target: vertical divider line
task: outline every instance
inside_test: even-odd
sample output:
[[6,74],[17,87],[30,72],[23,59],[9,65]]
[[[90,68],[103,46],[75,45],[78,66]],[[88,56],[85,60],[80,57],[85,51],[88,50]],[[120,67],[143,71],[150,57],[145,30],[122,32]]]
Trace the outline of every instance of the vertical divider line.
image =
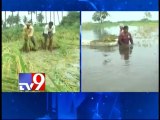
[[81,28],[82,30],[81,21],[81,10],[80,12],[80,93],[81,91],[81,71],[82,73],[81,69],[82,65],[81,67],[82,64],[81,55],[82,52],[81,51]]

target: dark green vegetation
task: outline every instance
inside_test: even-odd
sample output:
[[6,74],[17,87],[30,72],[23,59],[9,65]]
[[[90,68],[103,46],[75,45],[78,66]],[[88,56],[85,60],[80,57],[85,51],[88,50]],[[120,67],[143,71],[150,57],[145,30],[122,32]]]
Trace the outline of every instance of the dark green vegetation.
[[[18,88],[18,73],[29,73],[36,72],[45,73],[46,75],[46,91],[49,92],[65,92],[69,91],[78,92],[79,90],[79,34],[79,28],[78,24],[79,18],[79,12],[69,12],[69,14],[65,17],[64,18],[70,20],[68,19],[72,19],[72,25],[69,24],[67,20],[63,21],[63,19],[59,26],[56,26],[56,32],[53,38],[53,46],[55,49],[51,52],[47,50],[43,50],[41,44],[42,46],[43,38],[42,34],[43,32],[43,25],[40,20],[36,25],[34,25],[35,32],[34,34],[37,45],[37,51],[33,51],[26,53],[19,50],[23,45],[24,41],[22,31],[23,27],[20,25],[16,25],[12,27],[6,28],[2,30],[2,91],[5,92],[19,91]],[[75,19],[73,19],[73,16],[75,16]]]
[[156,26],[158,25],[158,21],[152,21],[149,19],[153,17],[152,16],[150,12],[145,12],[144,14],[144,18],[138,21],[124,21],[112,22],[108,20],[105,20],[110,16],[112,16],[107,12],[95,12],[92,17],[92,20],[96,22],[97,22],[99,23],[94,23],[90,22],[84,23],[82,25],[82,29],[85,30],[90,30],[100,28],[104,28],[108,27],[117,26],[120,24],[122,24],[130,26],[143,26],[141,27],[148,26]]
[[92,17],[92,19],[96,22],[102,23],[107,17],[108,16],[109,16],[108,12],[95,12]]
[[108,27],[119,26],[120,23],[123,23],[124,25],[133,26],[145,26],[143,27],[148,26],[158,26],[158,21],[152,21],[148,20],[146,21],[145,19],[141,21],[123,21],[115,22],[105,21],[101,24],[97,23],[90,23],[92,22],[84,23],[82,25],[82,29],[85,30],[90,30],[95,29],[100,26],[103,27]]

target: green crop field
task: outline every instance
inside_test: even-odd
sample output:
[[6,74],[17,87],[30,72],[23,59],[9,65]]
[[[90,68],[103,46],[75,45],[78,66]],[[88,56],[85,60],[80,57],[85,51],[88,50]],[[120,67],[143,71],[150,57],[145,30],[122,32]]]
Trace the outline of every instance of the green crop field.
[[49,92],[78,92],[79,90],[79,80],[80,76],[79,67],[79,58],[80,60],[79,51],[79,25],[74,25],[70,27],[66,25],[57,26],[56,28],[56,32],[53,38],[53,45],[55,49],[52,51],[42,49],[41,46],[43,39],[42,33],[43,31],[43,27],[38,26],[34,26],[35,30],[35,34],[34,34],[37,45],[37,51],[24,52],[20,51],[24,43],[24,40],[22,34],[22,28],[24,27],[16,26],[8,28],[2,30],[2,91],[5,92],[19,92],[18,81],[18,77],[19,73],[38,73],[36,72],[45,73],[46,75],[46,91]]

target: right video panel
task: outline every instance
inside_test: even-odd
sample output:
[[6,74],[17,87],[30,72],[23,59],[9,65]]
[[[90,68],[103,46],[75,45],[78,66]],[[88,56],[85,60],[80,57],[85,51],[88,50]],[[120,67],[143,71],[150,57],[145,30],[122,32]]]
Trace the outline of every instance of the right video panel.
[[81,33],[82,37],[81,42],[82,46],[81,53],[82,57],[81,62],[82,76],[82,80],[81,90],[84,92],[158,92],[158,65],[159,67],[158,58],[158,20],[158,12],[146,11],[125,11],[121,12],[113,11],[105,11],[101,12],[95,11],[90,12],[88,11],[84,11],[81,13],[82,29]]

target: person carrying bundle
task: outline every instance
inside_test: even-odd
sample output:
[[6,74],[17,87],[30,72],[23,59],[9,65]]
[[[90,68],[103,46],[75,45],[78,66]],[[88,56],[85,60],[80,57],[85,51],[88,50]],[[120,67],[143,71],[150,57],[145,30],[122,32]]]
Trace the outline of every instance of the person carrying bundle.
[[[36,49],[36,45],[34,37],[34,29],[30,22],[27,22],[23,29],[25,44],[24,42],[23,50],[28,52],[32,49],[34,49],[35,50]],[[32,48],[31,49],[30,43],[30,39],[34,47]]]
[[[49,22],[49,24],[47,24],[44,28],[43,34],[44,38],[44,40],[45,44],[44,42],[45,49],[49,48],[47,49],[52,50],[52,46],[53,36],[55,33],[55,25],[54,27],[53,22]],[[47,47],[47,43],[49,39],[49,44]]]

